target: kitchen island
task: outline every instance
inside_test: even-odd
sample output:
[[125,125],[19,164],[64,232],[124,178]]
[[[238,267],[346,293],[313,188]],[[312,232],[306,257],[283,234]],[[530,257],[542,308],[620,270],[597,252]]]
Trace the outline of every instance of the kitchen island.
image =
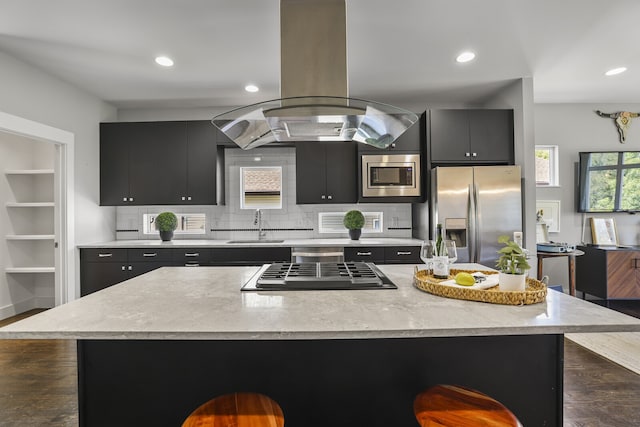
[[240,292],[240,288],[257,271],[257,267],[164,267],[0,329],[0,338],[53,338],[78,340],[80,424],[84,426],[178,425],[195,407],[217,395],[234,391],[254,391],[268,394],[282,405],[287,426],[415,426],[412,407],[414,395],[436,383],[454,383],[478,389],[505,403],[526,426],[562,426],[563,333],[576,332],[640,331],[640,320],[552,291],[544,303],[526,306],[507,306],[440,298],[412,287],[413,265],[383,265],[378,267],[399,287],[395,290]]

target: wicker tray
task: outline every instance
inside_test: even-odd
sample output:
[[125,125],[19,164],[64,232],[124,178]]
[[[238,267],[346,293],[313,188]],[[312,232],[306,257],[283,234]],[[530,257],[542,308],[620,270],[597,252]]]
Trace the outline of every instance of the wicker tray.
[[[439,279],[435,278],[426,270],[418,270],[414,276],[414,286],[423,291],[436,295],[451,298],[484,302],[499,304],[516,305],[524,305],[533,304],[545,301],[547,293],[547,289],[546,285],[539,281],[531,278],[527,278],[525,291],[500,291],[498,286],[483,290],[462,288],[444,285],[438,283],[448,279]],[[449,279],[452,278],[459,272],[467,272],[472,273],[476,270],[463,270],[451,269]],[[497,272],[482,271],[486,274],[497,274]]]

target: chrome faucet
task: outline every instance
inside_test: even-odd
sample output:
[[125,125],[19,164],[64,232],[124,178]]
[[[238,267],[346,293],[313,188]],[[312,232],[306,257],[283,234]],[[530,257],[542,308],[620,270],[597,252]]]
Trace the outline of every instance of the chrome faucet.
[[262,240],[266,236],[266,232],[262,230],[262,218],[261,211],[260,209],[256,209],[256,211],[254,219],[254,225],[258,226],[258,240]]

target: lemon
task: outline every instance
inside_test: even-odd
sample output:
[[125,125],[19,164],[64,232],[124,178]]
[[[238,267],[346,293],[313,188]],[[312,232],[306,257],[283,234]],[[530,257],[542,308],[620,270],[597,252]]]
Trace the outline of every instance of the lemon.
[[454,278],[456,283],[463,286],[471,286],[475,284],[475,279],[471,274],[464,272],[460,272],[456,274],[455,278]]

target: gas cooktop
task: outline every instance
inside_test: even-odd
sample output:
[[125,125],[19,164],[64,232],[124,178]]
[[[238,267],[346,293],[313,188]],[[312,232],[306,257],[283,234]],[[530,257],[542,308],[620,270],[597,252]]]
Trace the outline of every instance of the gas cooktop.
[[240,290],[245,291],[317,290],[346,290],[397,289],[397,286],[372,263],[358,262],[343,262],[335,263],[327,262],[317,263],[276,263],[263,265],[258,271]]

